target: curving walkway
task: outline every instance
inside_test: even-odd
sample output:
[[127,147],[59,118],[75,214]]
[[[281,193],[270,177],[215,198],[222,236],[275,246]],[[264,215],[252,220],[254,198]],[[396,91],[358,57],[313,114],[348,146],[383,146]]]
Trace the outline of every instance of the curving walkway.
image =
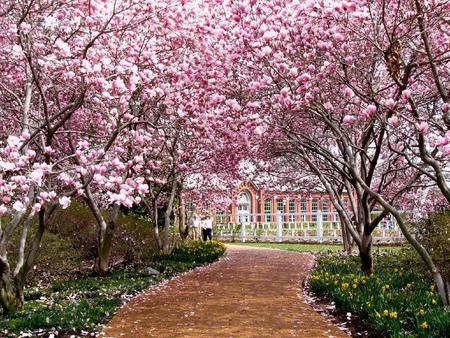
[[313,255],[279,250],[228,246],[228,256],[209,266],[191,271],[143,293],[124,306],[104,329],[105,337],[251,337],[347,337],[345,333],[322,317],[303,301],[301,285],[313,263]]

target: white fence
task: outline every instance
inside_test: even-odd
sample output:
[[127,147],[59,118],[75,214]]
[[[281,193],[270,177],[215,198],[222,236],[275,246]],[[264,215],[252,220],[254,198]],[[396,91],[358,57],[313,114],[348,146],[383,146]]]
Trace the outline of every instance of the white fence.
[[[214,237],[220,240],[231,241],[257,241],[290,242],[300,241],[309,242],[342,242],[342,232],[339,218],[337,213],[324,213],[319,211],[314,213],[286,213],[241,215],[235,216],[227,214],[219,214],[215,216]],[[405,240],[395,221],[390,221],[381,222],[372,234],[375,241],[386,242],[397,242]]]

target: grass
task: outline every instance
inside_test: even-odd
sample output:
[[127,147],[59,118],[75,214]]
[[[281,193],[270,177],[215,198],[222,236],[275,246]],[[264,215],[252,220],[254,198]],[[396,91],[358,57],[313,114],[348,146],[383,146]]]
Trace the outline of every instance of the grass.
[[[223,255],[225,251],[224,244],[217,242],[206,242],[195,242],[189,243],[184,247],[178,247],[174,256],[164,256],[158,261],[150,265],[162,273],[158,275],[149,275],[145,270],[119,269],[113,270],[109,277],[99,277],[84,275],[66,281],[54,282],[52,286],[47,288],[32,288],[26,289],[25,296],[26,300],[22,311],[9,317],[0,317],[0,333],[8,337],[18,336],[22,332],[35,332],[42,330],[49,332],[54,328],[61,334],[74,335],[84,332],[98,332],[102,324],[108,321],[123,302],[139,292],[177,274],[213,261]],[[183,253],[190,253],[189,257]]]
[[373,333],[385,337],[446,337],[450,331],[450,312],[445,309],[437,293],[431,278],[413,253],[409,252],[408,254],[402,254],[377,256],[375,259],[376,273],[369,277],[358,272],[359,258],[352,256],[328,256],[320,257],[317,268],[313,271],[310,282],[311,290],[318,295],[325,296],[334,302],[337,311],[343,313],[350,312],[357,315],[359,321],[370,327]]
[[[287,250],[289,251],[306,252],[332,253],[342,252],[343,246],[339,244],[328,244],[306,243],[238,243],[235,242],[231,243],[227,243],[227,245],[234,245],[247,246],[267,248]],[[384,252],[399,252],[402,247],[400,246],[377,246],[379,245],[373,247],[373,253]]]

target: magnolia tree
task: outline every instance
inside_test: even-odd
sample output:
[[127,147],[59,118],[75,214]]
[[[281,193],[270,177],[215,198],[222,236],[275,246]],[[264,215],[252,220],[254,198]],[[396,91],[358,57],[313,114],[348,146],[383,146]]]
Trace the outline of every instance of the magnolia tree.
[[[99,224],[99,258],[96,267],[101,272],[107,269],[110,244],[119,206],[131,204],[147,189],[143,181],[133,170],[140,165],[140,158],[120,156],[126,152],[123,145],[133,145],[131,129],[147,122],[134,114],[138,96],[143,92],[144,98],[164,95],[164,88],[154,80],[155,76],[151,69],[158,67],[157,54],[171,46],[175,48],[180,37],[168,23],[178,20],[176,11],[168,17],[160,14],[169,12],[170,3],[144,6],[138,2],[128,1],[103,2],[87,1],[76,2],[52,1],[19,3],[8,1],[0,4],[1,46],[0,56],[1,126],[1,198],[0,211],[4,225],[0,232],[0,299],[5,313],[16,310],[23,303],[23,284],[37,254],[47,220],[59,204],[66,208],[70,203],[70,197],[76,195],[86,199]],[[12,270],[7,255],[7,247],[17,226],[22,227],[17,266]],[[34,224],[35,214],[39,215],[30,250],[25,256],[28,228]],[[100,206],[109,207],[111,213],[107,221],[100,211]],[[159,27],[166,27],[165,35],[160,36]]]
[[[255,70],[258,75],[253,77],[262,108],[267,112],[267,124],[276,124],[286,141],[278,143],[286,149],[286,155],[296,154],[316,173],[331,195],[338,192],[339,183],[350,193],[356,229],[362,229],[358,236],[348,227],[360,249],[362,259],[369,261],[364,270],[371,272],[370,234],[386,212],[394,215],[407,240],[416,248],[433,275],[444,303],[448,304],[448,293],[445,281],[426,250],[409,232],[401,209],[412,199],[421,187],[437,186],[445,194],[445,158],[442,153],[446,146],[446,137],[439,138],[440,148],[430,149],[430,142],[438,132],[444,137],[447,112],[445,75],[448,70],[448,36],[444,27],[448,26],[445,11],[449,5],[445,2],[397,2],[379,1],[363,4],[356,2],[310,2],[298,5],[290,2],[273,4],[265,6],[252,3],[242,7],[232,7],[237,22],[233,31],[246,56],[240,66]],[[371,211],[375,206],[383,210],[379,217],[371,218]],[[346,215],[340,213],[342,220],[351,222]],[[278,20],[277,27],[269,25]],[[436,130],[432,135],[430,123]]]

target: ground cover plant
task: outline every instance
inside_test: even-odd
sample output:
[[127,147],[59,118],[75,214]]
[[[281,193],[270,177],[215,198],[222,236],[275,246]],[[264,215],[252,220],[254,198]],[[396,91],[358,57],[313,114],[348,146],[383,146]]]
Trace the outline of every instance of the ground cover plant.
[[66,334],[77,334],[98,332],[101,325],[111,318],[118,307],[135,294],[147,288],[173,276],[198,266],[212,262],[224,254],[224,244],[217,242],[204,242],[197,241],[178,246],[174,255],[163,255],[149,266],[161,272],[160,274],[150,274],[146,268],[115,268],[108,277],[102,277],[90,275],[78,276],[72,279],[53,283],[50,287],[42,288],[37,287],[26,289],[24,307],[22,311],[7,317],[0,317],[1,334],[12,338],[23,332],[51,331]]
[[370,276],[354,272],[358,270],[358,257],[350,256],[326,256],[319,258],[318,264],[311,277],[310,283],[311,289],[314,293],[325,296],[335,303],[336,309],[340,313],[351,312],[357,315],[360,322],[368,326],[374,334],[390,337],[446,337],[450,329],[450,312],[444,308],[430,274],[423,269],[417,262],[418,258],[409,251],[394,255],[376,255],[376,273]]

